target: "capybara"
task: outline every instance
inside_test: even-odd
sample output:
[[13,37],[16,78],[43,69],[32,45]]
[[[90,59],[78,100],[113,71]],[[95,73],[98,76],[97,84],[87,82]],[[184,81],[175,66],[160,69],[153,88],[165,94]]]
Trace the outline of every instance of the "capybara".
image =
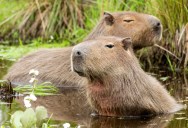
[[[72,47],[67,48],[51,49],[44,49],[30,54],[22,58],[17,62],[10,68],[8,74],[4,78],[9,80],[13,83],[22,85],[27,84],[30,79],[30,75],[28,74],[29,70],[34,69],[39,70],[40,74],[38,77],[39,83],[48,81],[57,86],[72,86],[81,85],[85,80],[79,76],[75,72],[71,72],[70,63],[70,58]],[[156,17],[146,14],[139,13],[135,12],[117,12],[112,14],[108,13],[104,13],[104,15],[96,27],[91,33],[85,40],[90,40],[102,35],[103,36],[111,35],[121,37],[131,37],[133,41],[133,45],[135,49],[147,46],[150,46],[161,39],[162,27],[160,21]]]
[[86,41],[75,46],[72,51],[72,70],[79,74],[79,75],[87,78],[88,82],[85,86],[87,97],[90,104],[93,108],[99,115],[110,116],[128,116],[151,115],[155,115],[165,113],[169,113],[174,112],[181,109],[182,105],[178,104],[173,97],[171,97],[162,85],[153,77],[144,72],[140,66],[138,60],[135,56],[131,47],[131,42],[129,37],[124,39],[115,37],[106,37],[108,36],[92,40]]

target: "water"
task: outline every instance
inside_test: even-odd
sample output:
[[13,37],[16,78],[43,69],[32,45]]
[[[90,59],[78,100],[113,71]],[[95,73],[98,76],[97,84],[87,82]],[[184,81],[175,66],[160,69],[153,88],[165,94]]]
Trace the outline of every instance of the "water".
[[[61,88],[61,94],[57,95],[49,96],[43,96],[37,97],[37,101],[31,103],[33,108],[37,106],[43,106],[47,108],[49,117],[53,113],[50,124],[55,128],[61,128],[65,122],[70,123],[72,127],[81,126],[81,127],[98,128],[153,128],[188,128],[188,109],[179,111],[179,112],[172,114],[160,115],[155,117],[149,118],[132,119],[126,118],[122,118],[95,116],[90,115],[91,111],[86,103],[86,99],[80,89],[74,88]],[[168,90],[180,103],[184,104],[188,104],[188,84],[186,75],[168,73],[160,71],[156,76],[158,79],[163,78],[160,80],[166,80],[163,84]],[[12,104],[5,104],[5,102],[1,102],[0,107],[1,107],[0,112],[0,124],[6,124],[8,127],[9,123],[8,120],[10,120],[10,114],[15,112],[17,110],[24,110],[25,108],[23,104],[23,97],[19,97],[14,100]],[[0,61],[0,79],[7,72],[7,68],[11,65],[9,61]]]
[[0,59],[0,78],[1,80],[6,73],[7,73],[8,69],[8,67],[10,67],[13,63],[14,62],[9,60],[5,60],[1,58]]

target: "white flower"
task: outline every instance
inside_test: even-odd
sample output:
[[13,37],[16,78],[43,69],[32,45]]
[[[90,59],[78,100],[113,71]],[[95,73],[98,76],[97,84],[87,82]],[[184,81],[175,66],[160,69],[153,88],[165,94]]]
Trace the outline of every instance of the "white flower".
[[31,104],[29,100],[25,100],[24,103],[25,107],[29,108],[30,106],[31,108]]
[[63,126],[65,128],[70,128],[70,124],[68,123],[64,123]]
[[26,108],[31,107],[30,98],[31,97],[28,96],[24,97],[24,103],[25,107],[28,107]]
[[39,76],[39,71],[34,69],[31,69],[29,72],[29,74],[33,74],[37,76],[38,74]]
[[36,101],[37,99],[37,97],[33,94],[35,93],[31,93],[30,96],[29,96],[32,101]]
[[31,105],[30,101],[33,100],[31,101],[36,101],[37,99],[37,97],[33,94],[35,93],[32,93],[28,96],[24,97],[24,103],[25,107],[28,107],[26,108],[31,107]]
[[35,78],[31,78],[29,82],[29,83],[33,83],[36,79]]
[[81,126],[79,125],[75,128],[81,128]]
[[24,100],[30,100],[30,96],[26,96],[25,95]]

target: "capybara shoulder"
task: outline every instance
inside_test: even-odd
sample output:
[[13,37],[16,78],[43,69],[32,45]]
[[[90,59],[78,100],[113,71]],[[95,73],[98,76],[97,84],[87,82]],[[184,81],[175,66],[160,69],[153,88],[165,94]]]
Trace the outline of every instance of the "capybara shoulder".
[[137,59],[132,51],[130,38],[123,39],[115,37],[105,37],[83,42],[74,47],[72,51],[72,70],[81,76],[86,77],[89,83],[85,85],[88,100],[91,105],[100,115],[111,116],[135,116],[166,113],[174,112],[181,109],[183,107],[177,103],[174,98],[170,96],[163,86],[153,77],[144,72],[141,68],[139,64]]

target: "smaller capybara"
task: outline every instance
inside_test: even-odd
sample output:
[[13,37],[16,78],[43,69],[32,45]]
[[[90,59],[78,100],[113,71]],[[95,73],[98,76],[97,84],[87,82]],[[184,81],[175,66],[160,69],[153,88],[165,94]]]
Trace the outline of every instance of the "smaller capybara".
[[[16,62],[9,70],[7,74],[4,78],[10,81],[15,84],[22,85],[28,84],[31,77],[28,73],[30,69],[35,69],[39,70],[40,74],[37,78],[39,83],[48,81],[57,86],[81,86],[86,81],[75,73],[71,72],[70,63],[70,58],[72,47],[68,47],[70,48],[43,49],[25,56]],[[151,15],[134,12],[116,12],[114,13],[105,13],[94,30],[91,32],[85,40],[95,39],[99,36],[109,36],[127,37],[131,37],[133,41],[133,45],[134,49],[143,48],[141,47],[151,46],[155,43],[161,39],[162,31],[162,26],[159,19]]]
[[91,106],[99,115],[110,116],[129,116],[152,115],[175,112],[179,110],[183,107],[176,102],[174,98],[170,96],[163,86],[153,77],[144,72],[140,66],[138,60],[135,56],[131,47],[131,42],[129,37],[124,39],[115,37],[102,37],[97,39],[93,40],[86,41],[75,46],[72,51],[72,65],[72,70],[82,76],[87,78],[88,82],[85,86],[86,91],[88,100]]

